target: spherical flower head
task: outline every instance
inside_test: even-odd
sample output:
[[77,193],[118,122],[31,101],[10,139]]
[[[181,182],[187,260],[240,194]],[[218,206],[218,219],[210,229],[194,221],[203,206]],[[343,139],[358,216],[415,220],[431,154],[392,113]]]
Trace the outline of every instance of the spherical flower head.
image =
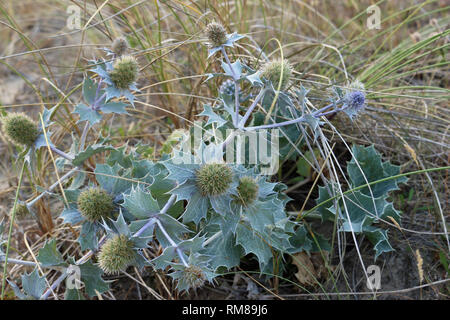
[[206,278],[205,274],[202,269],[196,266],[191,265],[187,267],[186,267],[183,272],[182,279],[187,283],[190,288],[195,289],[202,287],[206,280]]
[[30,146],[35,142],[40,133],[39,129],[36,123],[30,118],[24,114],[20,113],[11,113],[2,119],[3,129],[4,133],[9,140],[16,145]]
[[123,37],[119,37],[114,40],[112,44],[112,50],[116,55],[117,56],[121,56],[125,54],[126,53],[129,46],[127,40]]
[[220,89],[220,93],[224,95],[234,95],[235,91],[235,85],[234,81],[233,81],[229,79],[229,80],[224,81],[221,85],[219,91]]
[[138,64],[135,58],[131,56],[127,55],[118,58],[113,65],[113,70],[110,71],[110,76],[111,80],[115,86],[119,89],[128,89],[130,85],[131,85],[136,81],[138,73]]
[[[17,203],[16,207],[15,216],[16,217],[20,219],[25,217],[30,213],[26,205],[22,203]],[[12,217],[14,207],[12,207],[10,211],[9,216]]]
[[78,198],[77,202],[79,210],[84,217],[88,220],[92,222],[98,221],[102,218],[108,217],[114,209],[114,205],[112,197],[104,190],[100,188],[89,188],[81,193]]
[[215,196],[223,194],[228,190],[232,182],[233,177],[233,173],[231,169],[225,164],[215,163],[212,163],[203,165],[196,173],[196,184],[200,191],[203,196]]
[[225,29],[221,24],[216,22],[211,22],[213,23],[208,24],[206,28],[206,35],[209,41],[210,46],[214,47],[218,47],[222,45],[227,42],[227,36],[226,38],[227,33]]
[[238,187],[237,186],[238,196],[233,196],[234,200],[243,206],[246,207],[252,204],[257,199],[258,195],[259,187],[257,182],[251,177],[245,176],[240,179]]
[[292,67],[287,60],[275,60],[267,63],[263,66],[261,74],[263,77],[270,81],[275,89],[278,89],[279,84],[281,79],[281,85],[280,90],[284,90],[288,85],[292,75]]
[[135,252],[133,248],[133,243],[127,236],[122,234],[119,234],[107,240],[101,249],[98,256],[99,266],[106,274],[117,274],[121,271],[125,270],[128,266],[134,262],[135,258]]
[[354,109],[352,110],[358,111],[365,107],[365,94],[361,91],[355,90],[357,91],[352,91],[347,93],[345,96],[345,101],[349,108]]

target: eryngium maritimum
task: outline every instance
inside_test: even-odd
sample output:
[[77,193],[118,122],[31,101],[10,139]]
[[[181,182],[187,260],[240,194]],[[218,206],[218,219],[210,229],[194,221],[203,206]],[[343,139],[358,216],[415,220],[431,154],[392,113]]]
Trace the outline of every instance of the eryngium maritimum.
[[199,169],[196,174],[196,184],[200,191],[203,196],[214,196],[223,194],[227,191],[230,186],[232,181],[233,173],[231,169],[225,164],[215,163],[206,164]]
[[130,85],[131,85],[136,81],[138,73],[138,64],[135,58],[131,56],[127,55],[119,58],[114,62],[113,66],[113,70],[110,71],[110,78],[114,85],[119,89],[128,89]]
[[126,235],[120,234],[122,235],[117,235],[107,240],[105,244],[102,247],[98,256],[99,267],[107,274],[116,274],[126,269],[129,265],[133,263],[135,259],[135,252],[133,248],[133,243]]
[[9,140],[16,145],[30,146],[34,143],[39,135],[39,130],[37,124],[30,118],[24,114],[20,113],[9,113],[6,117],[2,118],[3,130],[4,133]]
[[206,28],[206,35],[209,41],[210,46],[213,47],[218,47],[222,45],[227,41],[227,37],[226,36],[227,34],[225,28],[219,23],[213,22],[209,24],[208,24]]
[[77,202],[79,210],[84,217],[88,220],[92,222],[98,221],[102,218],[110,216],[114,209],[114,205],[112,197],[104,190],[100,188],[89,188],[81,193],[78,198]]
[[261,76],[265,78],[271,82],[274,88],[274,89],[278,89],[279,84],[281,79],[281,85],[280,90],[286,89],[288,85],[292,75],[292,68],[287,60],[272,60],[274,61],[267,62],[262,68]]

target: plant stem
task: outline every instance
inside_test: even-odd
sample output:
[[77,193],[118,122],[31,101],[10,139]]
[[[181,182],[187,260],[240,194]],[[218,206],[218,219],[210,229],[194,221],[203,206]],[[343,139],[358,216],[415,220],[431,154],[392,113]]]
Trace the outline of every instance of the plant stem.
[[209,244],[222,235],[222,231],[218,231],[218,232],[214,234],[211,238],[207,239],[203,244],[205,246],[209,245]]
[[[164,206],[159,213],[160,214],[165,214],[167,211],[173,204],[176,198],[176,196],[174,195],[172,195]],[[155,223],[157,218],[155,218],[155,220],[152,219],[149,221],[134,234],[133,236],[136,237],[140,236],[146,229]]]
[[67,268],[55,281],[51,286],[40,298],[40,300],[46,300],[50,295],[66,278],[69,274],[67,272]]
[[4,258],[4,262],[3,275],[2,281],[1,300],[5,299],[4,298],[5,289],[6,281],[6,274],[7,270],[8,258],[10,246],[12,235],[13,226],[15,218],[16,212],[16,208],[19,196],[19,193],[23,178],[24,171],[26,165],[24,160],[19,177],[18,185],[16,191],[15,199],[14,201],[13,210],[10,223],[8,236],[6,250]]
[[221,51],[224,56],[227,63],[232,73],[233,78],[235,86],[235,108],[234,125],[238,127],[239,115],[239,109],[240,105],[239,98],[239,85],[236,73],[235,73],[228,56],[224,47],[222,45]]
[[[155,217],[155,219],[152,219],[148,222],[140,229],[133,235],[136,237],[140,235],[149,227],[155,223],[157,224],[163,234],[172,246],[176,248],[176,251],[182,262],[185,267],[188,267],[188,265],[184,258],[183,254],[177,244],[170,236],[158,218],[159,217]],[[172,206],[176,199],[176,195],[171,195],[171,196],[168,201],[165,205],[161,210],[159,214],[163,214],[167,212],[168,209]]]
[[80,146],[79,151],[83,151],[87,136],[87,134],[89,130],[89,121],[86,121],[86,123],[81,136],[80,141]]
[[260,100],[264,95],[266,91],[266,89],[264,88],[262,88],[249,108],[246,112],[244,116],[241,120],[238,125],[238,128],[243,128],[246,122],[250,116],[256,106]]
[[67,179],[71,176],[78,171],[78,167],[74,167],[76,168],[73,168],[59,179],[60,180],[56,182],[52,185],[46,190],[42,192],[42,193],[32,200],[26,204],[28,208],[32,207],[33,205],[47,193],[49,193],[58,186],[60,182],[62,182]]
[[74,157],[53,146],[50,146],[50,149],[57,154],[68,160],[72,161],[74,158]]
[[181,250],[175,242],[170,236],[167,232],[164,227],[158,219],[157,218],[156,223],[160,229],[163,234],[170,243],[172,246],[176,248],[176,251],[182,262],[185,267],[188,267],[188,265],[184,258],[183,254],[182,254]]
[[[250,127],[244,127],[243,129],[247,131],[262,129],[276,128],[306,121],[306,115],[301,116],[301,117],[294,119],[282,122],[269,124],[265,125]],[[338,112],[343,110],[341,109],[337,109],[330,111],[326,113],[322,113],[326,110],[335,105],[335,103],[333,103],[311,113],[310,116],[317,118],[323,115]]]
[[[15,259],[8,259],[8,261],[6,262],[11,263],[25,266],[29,266],[34,267],[38,265],[36,263],[31,261],[27,261]],[[5,260],[6,257],[3,254],[1,257],[0,255],[0,262],[6,261]]]

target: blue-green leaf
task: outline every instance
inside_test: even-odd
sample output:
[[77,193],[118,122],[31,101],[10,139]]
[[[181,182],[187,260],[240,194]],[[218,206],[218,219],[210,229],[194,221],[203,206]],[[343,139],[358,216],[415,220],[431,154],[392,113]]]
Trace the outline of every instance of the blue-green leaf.
[[66,265],[66,264],[61,254],[57,249],[56,244],[56,240],[52,239],[45,244],[43,248],[39,250],[39,253],[37,259],[41,264],[41,265],[46,267],[51,266],[57,266]]
[[197,225],[201,219],[205,218],[207,213],[208,207],[208,198],[204,197],[198,192],[193,194],[193,195],[189,201],[185,211],[182,216],[184,224],[185,223],[193,221]]
[[97,234],[98,228],[96,224],[88,221],[85,221],[82,225],[82,227],[78,241],[83,251],[88,249],[91,250],[96,250],[98,246],[98,241]]
[[75,166],[79,166],[83,164],[83,162],[92,156],[98,153],[100,153],[109,150],[113,150],[115,149],[111,146],[107,146],[100,144],[95,144],[87,147],[84,151],[80,152],[76,155],[72,161],[73,165]]
[[252,253],[256,255],[261,269],[262,270],[272,257],[272,252],[269,244],[266,239],[262,236],[255,233],[248,225],[238,224],[236,232],[236,244],[241,245],[244,250],[246,255]]
[[130,194],[124,196],[124,202],[122,206],[128,210],[136,219],[144,219],[148,218],[152,215],[157,214],[160,210],[158,203],[152,196],[151,192],[145,192],[140,186],[131,190]]
[[39,299],[43,294],[46,288],[46,284],[45,277],[40,277],[37,269],[35,269],[29,274],[25,274],[21,276],[23,290],[28,297],[33,297],[31,298]]
[[95,83],[91,78],[87,77],[84,78],[82,90],[83,96],[86,102],[92,105],[95,101],[97,93],[98,84]]
[[203,107],[204,109],[202,113],[198,114],[198,116],[204,116],[208,117],[208,121],[207,121],[206,125],[208,125],[212,123],[217,123],[217,127],[219,128],[228,122],[228,121],[217,114],[212,110],[211,106],[204,104]]
[[[354,156],[348,164],[347,169],[353,187],[361,186],[368,183],[399,174],[399,167],[386,162],[383,163],[381,159],[381,155],[376,151],[373,145],[368,147],[353,145],[352,150]],[[398,189],[398,183],[407,181],[406,177],[395,179],[393,179],[378,183],[371,186],[372,193],[374,197],[379,197],[385,195],[390,191]],[[370,196],[369,186],[360,190],[365,194]]]
[[106,114],[112,113],[119,114],[129,114],[126,110],[127,104],[122,102],[109,102],[101,106],[101,111]]
[[76,105],[74,109],[73,113],[78,113],[80,117],[80,118],[79,122],[84,121],[88,121],[91,127],[92,126],[101,121],[102,116],[99,112],[82,103]]
[[131,188],[132,184],[130,170],[131,169],[126,169],[126,170],[116,163],[114,166],[111,166],[103,164],[98,164],[94,172],[96,176],[96,180],[99,182],[100,186],[112,195],[116,195],[124,192]]
[[97,292],[100,294],[108,290],[109,286],[107,282],[105,282],[102,278],[103,271],[98,267],[91,262],[92,261],[88,261],[81,265],[80,264],[81,280],[83,281],[85,288],[85,292],[91,297],[97,296]]

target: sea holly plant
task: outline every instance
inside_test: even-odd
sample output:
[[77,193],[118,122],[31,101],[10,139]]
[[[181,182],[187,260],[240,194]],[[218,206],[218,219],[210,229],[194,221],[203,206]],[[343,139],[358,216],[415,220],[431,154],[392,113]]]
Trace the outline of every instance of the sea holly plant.
[[[316,140],[319,128],[327,123],[325,116],[342,112],[353,120],[366,106],[366,98],[363,85],[356,80],[344,89],[335,86],[323,105],[311,110],[312,103],[308,96],[309,90],[293,81],[294,68],[287,60],[273,59],[254,69],[239,60],[232,62],[227,52],[246,37],[236,33],[228,34],[223,26],[214,22],[206,27],[208,59],[218,59],[223,72],[208,75],[206,81],[221,80],[215,105],[204,104],[204,111],[197,115],[206,119],[204,123],[195,125],[166,144],[159,161],[151,161],[145,156],[148,148],[144,145],[112,147],[106,137],[100,137],[94,145],[87,142],[90,129],[105,120],[105,115],[128,116],[127,107],[134,107],[136,86],[139,75],[139,66],[136,58],[130,55],[124,38],[116,39],[105,54],[111,60],[99,59],[94,61],[82,84],[82,100],[72,111],[85,126],[79,139],[75,138],[68,154],[51,144],[49,131],[56,109],[45,110],[39,124],[23,114],[9,114],[3,118],[3,132],[15,144],[28,148],[28,156],[44,145],[59,156],[60,167],[73,167],[55,183],[31,200],[17,203],[15,212],[33,210],[33,205],[46,195],[54,196],[65,204],[58,218],[78,233],[78,243],[83,256],[77,260],[61,249],[63,245],[50,238],[39,252],[37,262],[8,259],[9,242],[0,246],[1,261],[35,267],[34,271],[22,277],[21,286],[7,280],[19,299],[45,299],[56,296],[60,285],[65,284],[65,298],[70,299],[95,296],[108,290],[109,284],[102,276],[115,276],[129,267],[167,272],[175,282],[179,292],[199,288],[239,265],[243,259],[255,259],[261,273],[269,278],[282,275],[287,256],[304,251],[309,252],[331,249],[325,237],[314,232],[287,212],[286,207],[291,200],[286,194],[287,186],[264,172],[260,162],[240,162],[228,155],[259,152],[246,138],[235,144],[233,139],[263,131],[269,135],[260,141],[269,141],[280,130],[280,145],[270,145],[271,157],[281,157],[284,161],[292,156],[292,150],[308,139],[307,129]],[[320,187],[317,210],[325,221],[337,218],[341,232],[363,233],[374,245],[377,256],[392,249],[385,230],[375,224],[390,217],[398,221],[400,215],[387,200],[388,195],[402,179],[366,186],[372,182],[398,174],[399,168],[381,160],[380,156],[374,149],[354,146],[352,160],[346,165],[351,187],[358,189],[344,195],[337,193],[335,186],[324,177],[325,186]],[[48,269],[60,275],[49,285],[41,272]],[[95,167],[91,175],[80,174],[88,159]],[[94,156],[100,153],[106,154],[104,163],[96,163]],[[61,184],[65,191],[58,194],[52,190]],[[65,181],[77,174],[70,184]],[[201,132],[200,140],[195,134],[196,130]]]

